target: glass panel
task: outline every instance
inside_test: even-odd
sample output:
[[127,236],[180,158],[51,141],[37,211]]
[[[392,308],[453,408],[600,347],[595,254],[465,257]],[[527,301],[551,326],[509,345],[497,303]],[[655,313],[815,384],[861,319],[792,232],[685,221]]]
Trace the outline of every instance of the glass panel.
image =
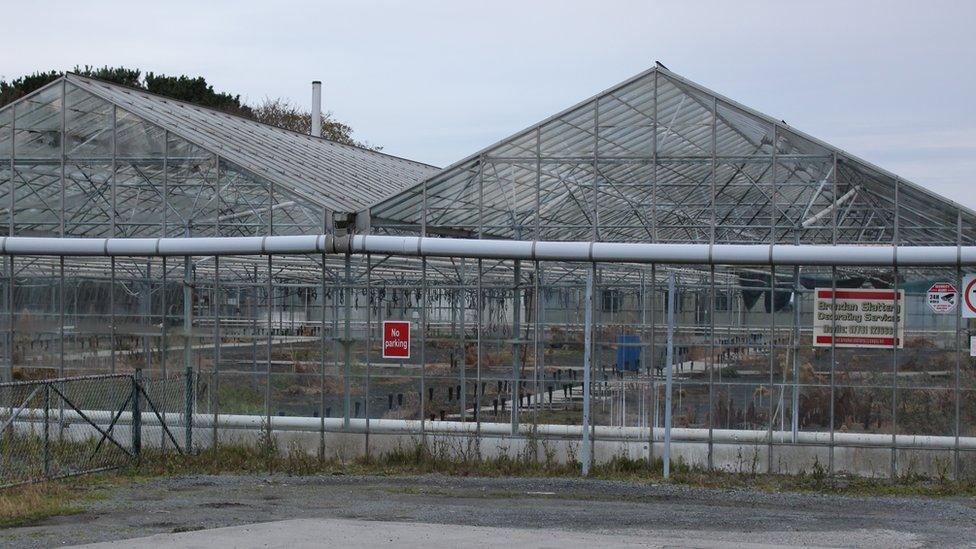
[[14,176],[15,186],[15,235],[58,236],[60,223],[60,163],[39,163],[25,164],[17,163],[15,167]]
[[216,159],[215,155],[176,136],[169,134],[167,173],[167,197],[168,207],[166,211],[167,236],[195,236],[213,236],[217,221],[218,207]]
[[54,85],[18,102],[16,109],[15,136],[15,153],[18,159],[32,159],[59,158],[61,154],[61,103],[62,85]]
[[68,158],[100,159],[107,160],[112,156],[112,104],[85,91],[71,84],[67,84],[65,92],[67,106],[65,124],[66,153]]
[[145,121],[126,111],[118,108],[117,115],[117,134],[118,144],[116,153],[118,158],[129,158],[143,160],[149,158],[162,158],[165,153],[165,132],[162,128]]
[[11,123],[13,119],[13,106],[8,106],[0,111],[0,163],[9,160],[12,142]]
[[66,236],[76,236],[97,237],[110,235],[111,229],[111,195],[110,191],[111,171],[111,163],[92,162],[68,163],[65,167],[65,196],[64,211]]

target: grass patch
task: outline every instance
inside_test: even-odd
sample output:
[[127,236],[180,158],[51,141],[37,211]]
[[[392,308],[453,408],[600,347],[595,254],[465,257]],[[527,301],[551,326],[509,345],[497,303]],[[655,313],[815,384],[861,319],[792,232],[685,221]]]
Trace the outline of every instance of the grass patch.
[[[526,452],[513,456],[504,453],[495,457],[479,459],[472,449],[447,448],[434,443],[403,446],[383,455],[347,460],[332,458],[320,459],[297,446],[281,449],[272,437],[253,447],[233,445],[204,450],[192,456],[180,456],[173,453],[145,452],[141,463],[124,470],[122,474],[139,477],[176,476],[195,474],[279,474],[298,476],[325,475],[359,475],[404,476],[430,474],[464,477],[489,477],[577,478],[580,473],[580,464],[574,459],[562,464],[544,449],[536,455]],[[652,484],[669,483],[682,486],[727,490],[746,489],[770,492],[793,492],[856,496],[877,496],[976,497],[976,480],[954,481],[945,477],[929,478],[911,475],[894,479],[875,479],[850,476],[828,476],[823,468],[815,465],[811,471],[796,475],[753,473],[733,473],[690,466],[679,461],[672,461],[670,481],[663,478],[663,462],[658,458],[654,463],[621,455],[591,468],[590,478]]]
[[0,528],[30,525],[50,517],[74,514],[83,512],[85,503],[101,499],[106,496],[104,489],[109,483],[105,477],[86,477],[14,487],[0,490]]

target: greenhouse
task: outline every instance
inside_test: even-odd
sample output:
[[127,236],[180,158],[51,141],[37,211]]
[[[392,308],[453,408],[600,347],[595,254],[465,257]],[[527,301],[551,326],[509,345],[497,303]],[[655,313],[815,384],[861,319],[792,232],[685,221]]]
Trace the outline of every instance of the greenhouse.
[[[214,416],[212,435],[199,443],[217,443],[219,417],[263,416],[268,428],[281,418],[308,419],[321,454],[370,452],[395,425],[412,434],[462,432],[488,454],[512,447],[536,452],[538,439],[565,442],[562,459],[574,459],[573,439],[589,428],[596,460],[623,453],[657,458],[664,421],[680,431],[684,459],[733,469],[745,443],[765,471],[798,471],[820,463],[832,471],[887,475],[946,463],[953,475],[976,475],[976,377],[969,351],[970,321],[960,317],[959,294],[967,270],[962,260],[915,266],[853,265],[849,262],[775,265],[773,246],[866,246],[962,248],[976,245],[976,212],[657,66],[443,169],[270,126],[141,91],[70,74],[0,110],[0,224],[11,237],[105,238],[262,237],[297,235],[369,235],[526,242],[659,244],[720,247],[768,245],[770,261],[701,262],[568,260],[406,253],[128,254],[15,255],[3,246],[0,381],[139,371],[148,378],[163,379],[195,371],[194,411]],[[859,343],[842,343],[836,320],[824,325],[818,312],[849,295],[891,296],[892,303],[867,310],[880,319]],[[409,357],[383,358],[383,321],[406,321],[411,327]],[[955,296],[933,304],[933,287]],[[665,373],[673,374],[673,388],[665,395]],[[490,432],[491,451],[481,447]]]

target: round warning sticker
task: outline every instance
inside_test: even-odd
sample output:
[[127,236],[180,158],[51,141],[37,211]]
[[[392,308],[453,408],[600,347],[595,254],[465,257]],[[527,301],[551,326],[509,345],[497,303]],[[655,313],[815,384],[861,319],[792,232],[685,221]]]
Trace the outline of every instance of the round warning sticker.
[[927,293],[927,302],[930,308],[936,313],[942,314],[949,313],[955,310],[958,298],[958,293],[956,287],[950,283],[936,283],[931,286]]

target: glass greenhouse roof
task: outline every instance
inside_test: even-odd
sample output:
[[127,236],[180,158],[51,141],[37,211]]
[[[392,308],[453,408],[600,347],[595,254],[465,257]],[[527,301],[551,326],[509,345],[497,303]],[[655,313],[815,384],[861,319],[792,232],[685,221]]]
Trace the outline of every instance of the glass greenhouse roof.
[[368,214],[372,232],[560,240],[746,243],[832,243],[973,244],[976,213],[966,208],[681,77],[659,65],[441,170],[421,163],[284,130],[206,108],[72,74],[0,110],[0,226],[17,235],[111,236],[307,234],[322,231],[325,212]]
[[743,243],[869,243],[956,244],[960,219],[970,242],[973,238],[974,212],[829,145],[689,81],[658,66],[474,154],[399,195],[383,200],[372,208],[373,228],[393,232],[423,228],[430,234],[460,234],[519,239]]

